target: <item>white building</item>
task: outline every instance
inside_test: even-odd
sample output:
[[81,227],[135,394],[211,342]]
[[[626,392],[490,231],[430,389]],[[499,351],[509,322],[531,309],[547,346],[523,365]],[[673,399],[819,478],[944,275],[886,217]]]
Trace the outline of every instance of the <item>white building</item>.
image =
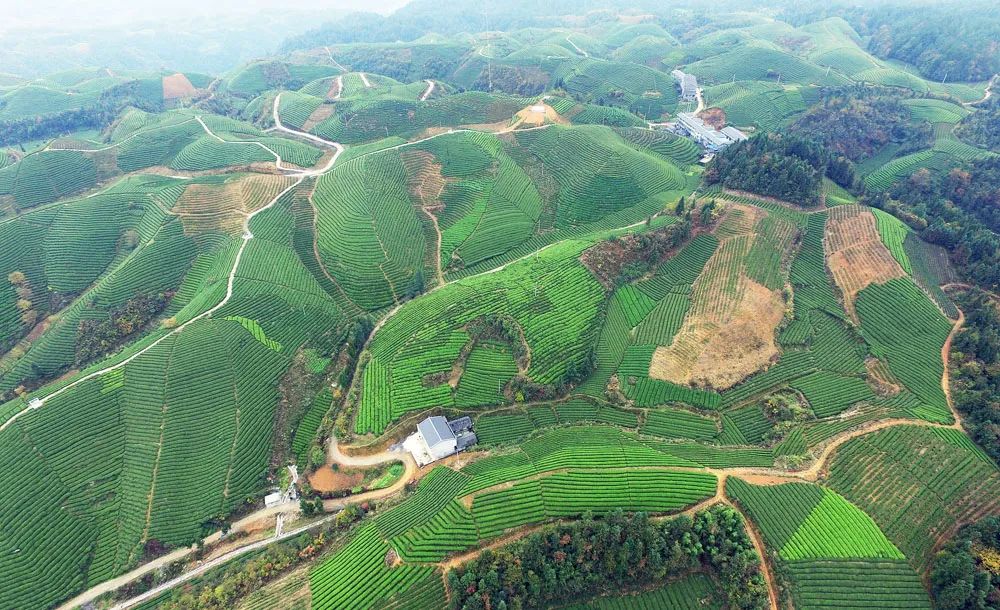
[[680,96],[683,101],[694,101],[697,96],[697,81],[694,75],[685,73],[678,69],[674,69],[671,74],[677,82],[680,88]]
[[731,126],[726,126],[720,132],[734,142],[743,141],[749,138],[741,131]]
[[477,438],[472,430],[472,423],[470,418],[464,417],[451,421],[441,416],[433,416],[427,418],[419,423],[416,432],[408,437],[403,443],[403,447],[411,453],[419,466],[423,466],[432,462],[454,454],[477,442]]
[[282,493],[280,491],[276,491],[265,496],[264,501],[265,507],[269,508],[278,505],[280,505],[283,501]]
[[728,125],[720,131],[709,125],[692,113],[677,113],[677,121],[676,125],[709,152],[717,152],[738,141],[746,140],[747,136],[737,129]]

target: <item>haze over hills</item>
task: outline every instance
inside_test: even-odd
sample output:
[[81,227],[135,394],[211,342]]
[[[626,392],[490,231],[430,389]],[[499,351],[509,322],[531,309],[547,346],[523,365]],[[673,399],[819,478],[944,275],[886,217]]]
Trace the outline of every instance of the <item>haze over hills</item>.
[[[226,17],[199,19],[192,4],[183,27],[151,11],[154,30],[141,42],[116,22],[69,35],[11,36],[0,84],[0,608],[859,608],[965,608],[999,594],[992,561],[1000,550],[1000,308],[1000,105],[990,40],[1000,21],[969,7],[897,5],[803,9],[779,2],[653,3],[641,0],[463,5],[450,10],[419,0],[403,6],[311,6],[307,17],[257,5],[212,7]],[[951,26],[920,15],[953,10]],[[18,18],[34,30],[41,12]]]

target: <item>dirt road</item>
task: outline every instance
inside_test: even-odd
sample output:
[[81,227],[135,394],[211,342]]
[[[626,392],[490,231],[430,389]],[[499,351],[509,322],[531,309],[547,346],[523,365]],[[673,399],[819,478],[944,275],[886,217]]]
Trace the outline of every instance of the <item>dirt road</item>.
[[974,106],[982,103],[986,101],[991,97],[992,93],[992,88],[1000,78],[1000,74],[995,74],[991,79],[988,84],[984,92],[984,96],[980,99],[972,102],[964,102],[963,105],[967,107]]
[[589,57],[588,53],[571,40],[569,34],[564,39],[571,45],[572,45],[575,50],[584,57]]
[[741,514],[746,524],[746,529],[749,537],[761,561],[761,571],[767,585],[770,610],[778,610],[779,606],[778,604],[779,596],[769,559],[763,540],[755,525],[743,512],[738,506],[726,499],[725,503]]
[[422,101],[426,101],[433,92],[435,88],[435,81],[428,79],[425,81],[428,85],[428,87],[420,97],[419,100]]

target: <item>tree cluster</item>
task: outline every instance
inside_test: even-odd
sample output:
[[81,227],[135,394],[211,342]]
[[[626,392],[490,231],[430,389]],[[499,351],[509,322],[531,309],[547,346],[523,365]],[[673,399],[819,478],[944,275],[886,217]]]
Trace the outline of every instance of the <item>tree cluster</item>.
[[169,300],[169,295],[164,293],[152,294],[140,293],[121,306],[111,310],[106,318],[81,320],[78,327],[76,343],[76,360],[78,364],[86,363],[113,350],[129,336],[141,329],[164,308]]
[[533,66],[513,66],[502,64],[496,64],[483,69],[470,88],[480,91],[498,91],[525,96],[537,95],[543,92],[549,87],[550,81],[549,75],[543,71]]
[[998,304],[993,298],[979,290],[960,293],[957,298],[958,304],[966,317],[964,330],[953,339],[951,359],[957,366],[957,371],[952,377],[955,404],[963,416],[963,425],[970,436],[995,460],[1000,462],[1000,313],[997,308]]
[[978,109],[964,118],[956,128],[955,133],[964,140],[974,145],[1000,152],[1000,98],[992,97]]
[[[293,568],[320,555],[336,538],[337,530],[344,530],[364,516],[364,511],[352,505],[342,511],[334,522],[322,528],[318,534],[303,533],[296,537],[269,545],[257,556],[245,562],[236,562],[224,570],[216,570],[201,578],[195,586],[174,589],[170,598],[162,602],[158,607],[164,610],[222,610],[236,607],[240,599]],[[139,583],[129,593],[135,595],[154,585],[151,581]]]
[[653,522],[643,513],[615,512],[598,521],[587,516],[580,522],[554,526],[501,549],[484,551],[477,559],[448,573],[451,607],[456,610],[519,610],[523,608],[546,607],[603,594],[614,594],[684,576],[696,571],[709,571],[715,576],[730,608],[757,609],[767,606],[767,588],[759,569],[759,559],[746,532],[742,519],[732,507],[715,506],[690,518],[685,516],[661,522]]
[[703,175],[707,185],[720,184],[727,188],[749,191],[761,195],[774,197],[808,207],[819,204],[823,176],[825,176],[846,187],[851,187],[855,180],[853,165],[846,157],[832,154],[821,144],[792,135],[762,134],[730,146],[716,156]]
[[931,572],[931,589],[938,610],[1000,610],[1000,517],[993,516],[966,527],[936,555]]
[[466,330],[471,338],[476,341],[489,340],[497,340],[509,344],[511,348],[514,360],[523,366],[527,364],[527,350],[522,337],[522,329],[518,322],[510,316],[493,313],[488,313],[469,322],[466,326]]
[[138,80],[134,80],[106,89],[93,104],[52,114],[15,120],[0,121],[0,146],[9,145],[27,141],[52,138],[75,131],[86,129],[102,129],[111,124],[123,109],[131,106],[150,112],[159,112],[163,110],[162,90],[158,94],[151,91],[148,83]]
[[1000,38],[1000,16],[991,0],[971,0],[963,3],[923,3],[917,9],[907,3],[857,3],[853,5],[833,3],[791,3],[780,17],[798,25],[831,16],[841,16],[867,41],[868,50],[879,57],[895,59],[914,65],[922,74],[936,81],[956,82],[985,81],[1000,71],[1000,55],[995,44]]
[[982,287],[993,290],[1000,286],[1000,212],[1000,159],[988,159],[972,163],[967,169],[956,168],[946,174],[935,175],[924,169],[917,171],[908,179],[897,182],[886,195],[875,195],[867,198],[867,203],[897,213],[912,226],[921,231],[921,238],[947,248],[955,265],[971,280]]
[[855,162],[873,156],[883,147],[891,143],[900,145],[899,155],[926,148],[933,144],[934,134],[931,125],[925,122],[915,124],[911,122],[909,109],[901,103],[902,98],[899,90],[859,85],[825,90],[821,102],[811,108],[790,126],[791,131],[801,136],[818,140],[835,153],[842,155]]

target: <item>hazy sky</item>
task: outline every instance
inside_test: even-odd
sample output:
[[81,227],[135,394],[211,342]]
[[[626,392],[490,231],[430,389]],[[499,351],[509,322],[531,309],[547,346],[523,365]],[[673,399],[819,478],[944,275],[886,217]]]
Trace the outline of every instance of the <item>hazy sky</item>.
[[0,29],[17,29],[29,27],[44,27],[48,29],[88,29],[111,25],[121,25],[138,21],[184,19],[221,14],[244,15],[251,13],[284,11],[317,13],[328,10],[333,14],[358,10],[373,12],[388,13],[406,4],[408,0],[310,0],[302,4],[275,0],[0,0]]

